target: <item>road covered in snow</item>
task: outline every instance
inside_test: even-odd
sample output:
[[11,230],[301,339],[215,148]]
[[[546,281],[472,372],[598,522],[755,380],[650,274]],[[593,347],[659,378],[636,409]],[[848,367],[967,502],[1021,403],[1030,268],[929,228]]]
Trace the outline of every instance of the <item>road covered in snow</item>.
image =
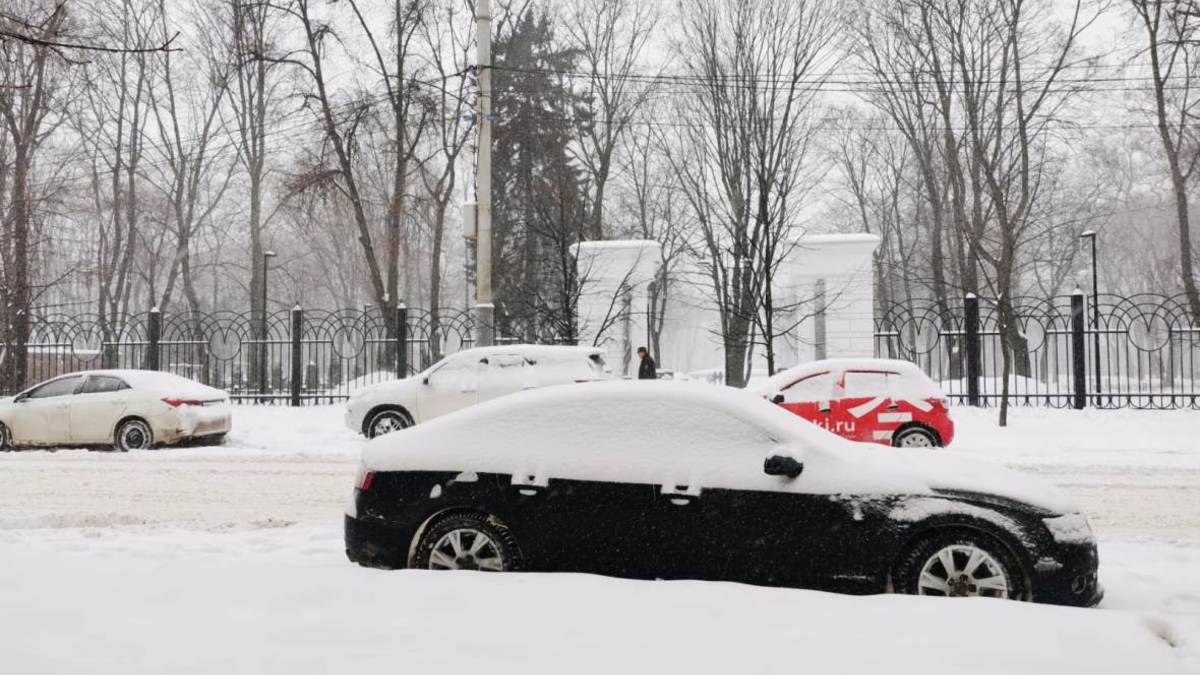
[[998,430],[991,411],[956,410],[959,438],[951,450],[1038,474],[1075,496],[1088,510],[1101,540],[1101,580],[1109,591],[1101,610],[1078,610],[981,601],[942,601],[896,597],[852,598],[809,592],[690,582],[635,582],[574,575],[487,575],[378,572],[350,565],[341,553],[339,513],[347,500],[362,440],[342,426],[339,406],[300,409],[235,407],[234,431],[225,447],[115,454],[75,450],[0,454],[0,673],[312,673],[435,668],[442,672],[634,672],[667,667],[695,672],[1038,672],[1200,672],[1200,534],[1200,413],[1174,412],[1016,410],[1011,428]]

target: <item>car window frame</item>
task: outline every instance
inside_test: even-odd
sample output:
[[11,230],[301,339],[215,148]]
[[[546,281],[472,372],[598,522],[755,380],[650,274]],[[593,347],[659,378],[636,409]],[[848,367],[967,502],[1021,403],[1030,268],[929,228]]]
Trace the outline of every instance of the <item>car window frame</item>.
[[[900,372],[892,370],[853,368],[854,369],[846,369],[842,371],[837,381],[837,388],[842,398],[852,398],[846,391],[845,384],[845,379],[847,374],[855,373],[864,374],[877,374],[885,376],[885,389],[889,391],[874,394],[874,396],[886,396],[890,395],[890,386],[886,381],[887,376],[901,377]],[[856,395],[855,398],[866,398],[867,396]]]
[[[805,375],[793,381],[784,387],[780,388],[779,393],[785,392],[800,383],[818,377],[828,375],[832,376],[835,371],[832,369]],[[834,377],[832,378],[830,394],[832,395],[835,386],[840,388],[840,378]]]
[[[83,395],[98,394],[115,393],[128,390],[132,388],[130,384],[125,380],[114,375],[104,375],[88,374],[85,378],[81,386],[76,389],[75,395]],[[86,391],[92,380],[100,380],[102,379],[116,380],[120,385],[117,389],[102,391]]]
[[[82,385],[86,380],[88,376],[78,373],[64,375],[41,383],[21,394],[20,400],[43,400],[68,396],[72,396],[78,393]],[[79,381],[74,388],[69,393],[57,394],[53,396],[35,396],[36,393],[58,382],[70,379],[78,379]]]
[[[474,369],[474,375],[478,377],[478,370],[481,364],[486,368],[488,364],[488,355],[481,356],[474,360],[469,356],[459,353],[444,358],[440,363],[436,364],[428,370],[422,379],[424,386],[435,387],[436,383],[434,378],[440,374],[444,374],[445,369],[453,363],[457,369],[460,362],[464,370]],[[476,391],[478,382],[474,382],[475,386],[461,391]]]

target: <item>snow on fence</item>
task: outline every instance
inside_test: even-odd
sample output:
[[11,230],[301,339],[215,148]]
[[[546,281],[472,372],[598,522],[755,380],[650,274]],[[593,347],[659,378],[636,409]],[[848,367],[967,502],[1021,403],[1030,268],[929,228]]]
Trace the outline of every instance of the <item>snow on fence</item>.
[[[1184,298],[1147,294],[1131,296],[1100,295],[1094,307],[1082,293],[1048,299],[1014,298],[1012,305],[1014,320],[1008,328],[1011,347],[1010,401],[1016,404],[1083,408],[1200,409],[1200,328],[1194,324]],[[1002,323],[997,302],[969,296],[949,307],[931,301],[894,304],[885,308],[876,318],[875,347],[876,356],[907,359],[918,364],[946,390],[955,403],[981,406],[998,405],[1003,381]]]

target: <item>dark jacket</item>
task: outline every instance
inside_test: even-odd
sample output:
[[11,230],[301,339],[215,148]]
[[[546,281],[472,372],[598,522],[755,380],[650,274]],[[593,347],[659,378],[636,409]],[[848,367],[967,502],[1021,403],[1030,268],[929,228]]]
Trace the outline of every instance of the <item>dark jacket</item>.
[[648,354],[641,359],[638,374],[638,379],[648,379],[653,380],[658,378],[655,362],[651,356]]

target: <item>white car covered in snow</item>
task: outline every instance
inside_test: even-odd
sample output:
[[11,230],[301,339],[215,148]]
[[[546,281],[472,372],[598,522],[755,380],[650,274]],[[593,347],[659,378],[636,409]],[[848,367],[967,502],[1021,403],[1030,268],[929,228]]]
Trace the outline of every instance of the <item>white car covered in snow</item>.
[[110,445],[121,451],[152,448],[157,445],[173,445],[190,439],[218,444],[231,429],[231,409],[227,393],[170,373],[135,370],[98,370],[72,373],[49,380],[9,398],[0,399],[0,450],[23,446]]
[[352,395],[346,407],[345,422],[349,428],[370,438],[408,427],[484,401],[520,391],[553,385],[608,380],[611,374],[604,362],[604,349],[592,347],[525,345],[506,345],[465,350],[449,356],[413,377],[374,385],[360,389]]

